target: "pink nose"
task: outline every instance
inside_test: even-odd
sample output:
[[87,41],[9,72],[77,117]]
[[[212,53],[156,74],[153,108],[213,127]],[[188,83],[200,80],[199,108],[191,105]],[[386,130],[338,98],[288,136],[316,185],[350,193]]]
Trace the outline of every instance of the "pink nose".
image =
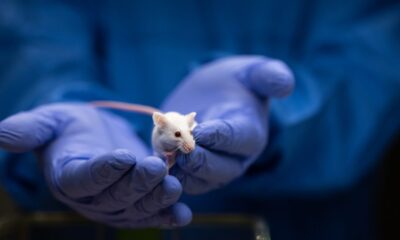
[[187,154],[188,153],[189,153],[193,151],[194,150],[194,146],[191,146],[187,144],[183,144],[183,148]]

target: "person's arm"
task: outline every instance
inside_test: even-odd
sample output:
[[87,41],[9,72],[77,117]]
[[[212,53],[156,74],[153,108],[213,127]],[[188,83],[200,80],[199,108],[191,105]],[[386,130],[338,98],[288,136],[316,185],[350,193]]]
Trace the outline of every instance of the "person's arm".
[[[90,22],[83,9],[78,9],[63,3],[52,1],[23,1],[0,1],[0,87],[0,120],[10,115],[45,103],[72,100],[85,100],[96,95],[103,96],[104,92],[95,82],[96,70],[93,51],[93,41]],[[43,186],[41,175],[37,167],[36,161],[31,154],[14,154],[1,152],[1,181],[3,186],[23,208],[40,208],[48,206],[48,192],[37,186]],[[32,197],[36,201],[30,201]]]
[[[326,194],[350,188],[375,167],[392,138],[400,128],[400,113],[399,109],[400,99],[400,4],[392,4],[367,13],[360,7],[336,20],[336,24],[324,22],[323,13],[319,12],[321,20],[315,22],[316,28],[304,45],[304,54],[288,64],[294,72],[296,83],[295,91],[288,99],[272,102],[271,111],[271,126],[270,143],[263,154],[238,185],[234,185],[235,190],[256,197],[283,195],[299,196],[313,194]],[[356,15],[356,10],[362,12]]]
[[[239,192],[248,197],[260,198],[285,194],[295,196],[335,192],[352,186],[375,165],[386,144],[400,125],[400,113],[395,110],[399,100],[400,75],[398,58],[399,52],[399,22],[398,7],[388,6],[369,18],[358,17],[365,8],[362,1],[360,5],[354,4],[340,12],[331,11],[329,5],[316,6],[309,17],[310,29],[293,41],[291,58],[284,59],[289,68],[281,61],[259,56],[231,56],[202,65],[191,72],[163,103],[162,110],[174,109],[183,112],[198,111],[199,124],[193,131],[198,146],[190,155],[179,156],[173,173],[180,179],[186,192],[192,194],[198,194],[222,187],[235,180],[234,184],[229,185],[222,190],[226,194]],[[294,82],[292,72],[296,82],[293,94],[287,99],[273,99],[289,95]]]
[[[100,81],[95,64],[90,15],[77,5],[72,6],[69,2],[41,1],[32,1],[19,4],[12,2],[4,2],[0,5],[3,28],[1,32],[10,37],[7,58],[10,64],[2,63],[1,81],[2,89],[10,93],[1,99],[5,105],[11,99],[21,99],[20,103],[10,104],[7,114],[23,109],[30,109],[10,116],[0,122],[0,148],[15,153],[35,152],[38,161],[34,163],[25,161],[22,155],[4,154],[1,161],[7,168],[1,168],[3,174],[2,179],[6,187],[23,206],[33,207],[28,203],[38,201],[34,194],[47,187],[56,199],[88,218],[117,227],[131,228],[186,225],[191,219],[191,211],[184,203],[177,203],[182,191],[180,183],[175,177],[167,176],[166,164],[159,158],[149,156],[150,151],[125,119],[87,104],[66,102],[70,101],[84,101],[106,96],[104,91],[95,83]],[[37,181],[41,174],[45,175],[46,185]],[[40,202],[37,206],[42,207],[46,202]]]

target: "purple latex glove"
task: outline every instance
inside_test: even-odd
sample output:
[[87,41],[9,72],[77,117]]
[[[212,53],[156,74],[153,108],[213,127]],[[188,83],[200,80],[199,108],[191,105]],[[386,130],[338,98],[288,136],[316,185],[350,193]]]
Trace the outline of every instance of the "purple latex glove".
[[194,129],[193,133],[197,143],[196,149],[189,154],[181,154],[177,156],[177,163],[171,172],[182,182],[185,192],[192,194],[197,194],[206,192],[224,185],[243,174],[248,167],[259,155],[266,146],[268,134],[268,99],[272,97],[284,97],[290,94],[294,85],[293,75],[288,67],[283,62],[258,56],[240,56],[221,59],[205,65],[192,72],[184,81],[169,97],[163,105],[162,110],[167,111],[174,111],[185,113],[196,111],[198,115],[197,120],[200,124]]
[[148,156],[148,150],[138,137],[134,134],[126,122],[120,118],[114,115],[83,104],[54,104],[44,106],[29,112],[23,112],[10,117],[0,123],[0,147],[13,152],[23,152],[35,149],[39,159],[50,189],[56,198],[90,219],[118,227],[130,228],[186,225],[191,219],[191,210],[185,205],[177,202],[182,190],[181,184],[175,177],[166,175],[167,171],[164,162],[156,157]]

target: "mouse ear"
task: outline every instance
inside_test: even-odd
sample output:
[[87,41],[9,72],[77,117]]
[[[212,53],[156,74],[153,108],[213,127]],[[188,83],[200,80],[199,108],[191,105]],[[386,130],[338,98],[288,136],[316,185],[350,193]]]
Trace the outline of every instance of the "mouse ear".
[[192,127],[194,125],[195,121],[195,117],[197,113],[196,112],[192,112],[190,113],[186,115],[185,115],[187,119],[189,126]]
[[166,123],[166,118],[163,113],[158,112],[154,112],[152,116],[154,124],[159,127],[161,127],[165,125]]

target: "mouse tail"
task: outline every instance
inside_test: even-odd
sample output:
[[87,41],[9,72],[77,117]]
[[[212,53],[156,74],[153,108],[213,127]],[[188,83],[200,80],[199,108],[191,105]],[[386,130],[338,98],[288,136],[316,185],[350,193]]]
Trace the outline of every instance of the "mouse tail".
[[153,115],[154,112],[159,112],[161,111],[156,108],[152,108],[154,107],[144,105],[127,103],[123,102],[109,101],[95,101],[88,103],[91,105],[96,107],[114,109],[118,110],[127,111],[145,114],[148,115]]

